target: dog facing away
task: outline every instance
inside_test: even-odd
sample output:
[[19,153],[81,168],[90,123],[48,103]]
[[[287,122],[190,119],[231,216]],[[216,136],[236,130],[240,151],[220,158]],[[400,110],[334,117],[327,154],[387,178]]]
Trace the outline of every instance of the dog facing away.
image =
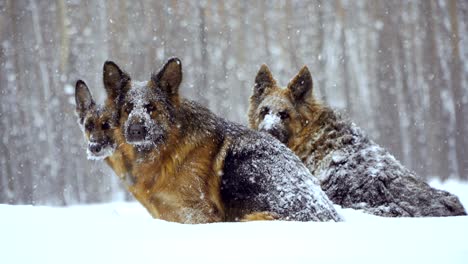
[[[169,60],[157,74],[152,75],[149,81],[138,82],[125,77],[112,80],[104,78],[107,87],[121,94],[122,101],[120,106],[119,119],[121,130],[128,143],[134,147],[135,155],[132,171],[135,181],[133,188],[145,200],[149,202],[151,209],[156,218],[183,223],[202,223],[226,221],[270,220],[275,219],[305,221],[339,221],[340,217],[316,180],[298,158],[285,146],[269,135],[256,132],[245,127],[225,120],[216,116],[208,110],[194,102],[181,98],[178,91],[182,80],[182,66],[179,59],[174,58]],[[122,71],[113,63],[108,76],[121,76]]]
[[357,127],[340,116],[336,111],[319,103],[312,95],[313,82],[309,70],[304,66],[285,88],[280,88],[266,65],[262,65],[256,77],[253,93],[250,98],[249,123],[251,128],[271,134],[285,144],[298,155],[313,175],[317,177],[321,183],[322,188],[333,202],[347,208],[362,209],[366,212],[377,215],[394,217],[399,216],[447,216],[466,215],[465,210],[457,197],[447,192],[435,189],[431,187],[407,169],[389,153],[371,140]]

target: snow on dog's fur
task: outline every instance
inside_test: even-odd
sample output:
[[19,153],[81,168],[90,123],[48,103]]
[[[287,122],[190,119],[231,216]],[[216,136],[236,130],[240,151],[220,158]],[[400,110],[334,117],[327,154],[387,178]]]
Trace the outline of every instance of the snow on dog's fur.
[[107,158],[113,154],[116,148],[116,144],[114,140],[112,127],[115,127],[115,117],[113,117],[113,113],[107,107],[97,106],[94,101],[87,86],[83,81],[79,80],[76,84],[75,98],[76,100],[76,111],[79,118],[78,122],[84,134],[87,145],[87,151],[88,159],[95,160],[102,160]]
[[270,70],[263,64],[256,77],[254,90],[250,100],[249,123],[252,128],[271,134],[284,143],[300,157],[312,174],[320,180],[323,189],[332,201],[344,207],[363,209],[367,212],[378,215],[387,216],[441,216],[466,215],[465,210],[456,196],[444,191],[434,189],[406,168],[390,154],[371,140],[357,127],[343,118],[332,109],[317,102],[312,94],[312,78],[307,67],[303,67],[298,74],[288,85],[286,89],[280,88],[272,76]]

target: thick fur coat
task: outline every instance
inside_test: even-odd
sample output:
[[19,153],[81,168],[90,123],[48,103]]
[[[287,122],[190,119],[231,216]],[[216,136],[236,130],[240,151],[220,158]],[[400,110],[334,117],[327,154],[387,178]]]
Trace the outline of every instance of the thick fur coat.
[[347,208],[361,209],[372,214],[384,216],[444,216],[465,215],[466,213],[458,198],[450,193],[433,188],[407,169],[388,152],[370,139],[357,127],[332,109],[317,102],[312,94],[312,76],[305,66],[284,90],[278,86],[267,66],[263,65],[257,75],[254,91],[250,99],[249,122],[252,128],[274,135],[291,149],[304,163],[313,175],[318,178],[324,191],[333,202]]

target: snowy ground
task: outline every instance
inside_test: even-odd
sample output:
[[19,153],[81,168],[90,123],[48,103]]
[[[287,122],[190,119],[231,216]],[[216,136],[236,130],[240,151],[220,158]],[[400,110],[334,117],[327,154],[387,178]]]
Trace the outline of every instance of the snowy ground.
[[[227,223],[200,225],[183,225],[151,219],[142,207],[135,203],[112,203],[103,205],[77,206],[62,208],[0,205],[0,263],[113,263],[294,263],[468,263],[468,217],[432,218],[403,218],[395,219],[375,217],[352,210],[339,210],[347,221],[340,223],[258,222],[242,223]],[[433,186],[451,191],[459,196],[468,209],[468,183],[459,183],[451,181],[444,184],[432,182]]]

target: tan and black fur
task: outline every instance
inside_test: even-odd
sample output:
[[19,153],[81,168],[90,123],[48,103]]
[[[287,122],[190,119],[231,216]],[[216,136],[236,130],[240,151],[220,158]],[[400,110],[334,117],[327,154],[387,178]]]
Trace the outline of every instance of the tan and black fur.
[[385,216],[438,216],[465,215],[466,213],[458,198],[450,193],[432,188],[406,168],[384,149],[372,141],[357,127],[332,109],[318,102],[312,94],[313,82],[309,70],[304,66],[285,88],[279,87],[267,66],[262,65],[256,77],[253,93],[250,99],[249,122],[251,128],[271,134],[279,139],[298,155],[313,175],[319,179],[322,187],[332,201],[344,207],[358,208],[373,214]]

